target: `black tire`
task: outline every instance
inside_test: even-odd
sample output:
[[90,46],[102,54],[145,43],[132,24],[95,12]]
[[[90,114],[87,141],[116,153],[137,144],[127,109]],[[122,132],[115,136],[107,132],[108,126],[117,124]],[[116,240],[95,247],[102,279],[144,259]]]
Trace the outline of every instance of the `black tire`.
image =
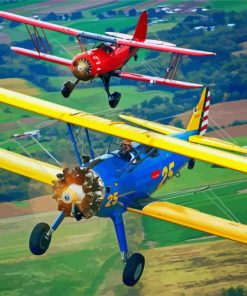
[[145,263],[145,259],[143,255],[139,253],[136,253],[132,255],[128,260],[123,271],[123,283],[128,286],[134,286],[139,280],[140,279],[144,269]]
[[115,92],[109,96],[109,104],[111,108],[116,108],[116,107],[118,104],[121,98],[121,93],[117,92]]
[[44,254],[47,250],[50,244],[51,240],[51,235],[48,237],[47,238],[46,233],[50,230],[50,226],[48,224],[44,223],[38,223],[34,228],[30,236],[29,244],[29,248],[31,252],[35,255],[40,255]]
[[195,160],[194,159],[190,159],[188,163],[188,169],[192,170],[194,168],[195,164]]
[[61,92],[64,97],[64,98],[68,98],[69,97],[71,93],[74,88],[74,84],[70,81],[66,81],[63,85],[61,89]]

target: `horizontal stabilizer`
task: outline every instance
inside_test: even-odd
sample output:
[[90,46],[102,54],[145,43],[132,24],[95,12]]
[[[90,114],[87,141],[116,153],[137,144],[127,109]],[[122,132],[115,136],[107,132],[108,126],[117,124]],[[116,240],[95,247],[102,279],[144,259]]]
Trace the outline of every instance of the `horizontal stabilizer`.
[[215,138],[204,136],[196,135],[192,135],[194,136],[189,137],[189,142],[206,145],[207,146],[214,147],[230,151],[235,152],[243,153],[247,154],[247,148],[225,141]]
[[72,65],[72,61],[67,59],[43,53],[38,53],[38,52],[22,48],[16,47],[11,47],[12,50],[17,53],[23,55],[38,59],[43,60],[50,62],[56,63],[61,65],[70,67]]
[[128,208],[129,211],[138,213],[144,215],[163,220],[180,225],[201,231],[218,236],[233,240],[239,242],[247,244],[247,226],[239,223],[209,215],[196,210],[179,205],[167,202],[154,201],[143,207],[142,209]]
[[111,75],[122,78],[127,79],[145,82],[153,84],[166,85],[171,87],[184,88],[200,88],[204,86],[201,84],[197,84],[188,82],[184,82],[175,80],[168,79],[156,77],[144,75],[133,73],[123,71],[119,72],[115,72]]
[[63,172],[62,168],[40,161],[12,152],[5,150],[0,148],[0,168],[22,175],[47,184],[51,185],[53,181],[57,179],[56,175]]
[[119,116],[120,118],[146,128],[152,130],[166,135],[180,133],[185,131],[186,130],[182,129],[175,127],[158,123],[156,122],[146,120],[137,118],[135,117],[123,115],[120,114]]
[[79,126],[110,135],[131,140],[146,145],[158,148],[185,156],[187,157],[204,161],[217,165],[233,169],[242,172],[247,173],[247,157],[236,155],[235,154],[188,142],[174,137],[163,135],[128,125],[124,123],[106,119],[98,116],[75,109],[63,106],[50,102],[2,88],[0,88],[0,102],[4,103],[33,112]]

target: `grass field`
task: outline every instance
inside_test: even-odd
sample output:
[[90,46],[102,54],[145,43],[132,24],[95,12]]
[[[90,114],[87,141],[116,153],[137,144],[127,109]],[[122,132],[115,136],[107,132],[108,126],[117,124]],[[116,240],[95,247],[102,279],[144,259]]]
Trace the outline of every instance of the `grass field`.
[[[5,219],[0,219],[0,296],[66,295],[104,295],[108,296],[121,295],[127,296],[142,295],[199,295],[218,296],[220,290],[231,286],[246,285],[247,279],[246,269],[247,263],[246,246],[210,237],[205,237],[204,233],[192,230],[154,219],[128,213],[124,216],[129,245],[131,252],[139,251],[146,256],[146,268],[141,282],[134,289],[123,286],[121,281],[123,265],[121,261],[116,238],[111,221],[96,218],[91,220],[77,223],[69,218],[54,235],[50,249],[44,256],[34,257],[28,252],[28,241],[30,232],[35,224],[42,221],[52,222],[58,213],[45,213],[34,215]],[[208,164],[197,162],[194,171],[184,169],[181,173],[181,177],[168,182],[164,188],[155,194],[157,198],[197,209],[203,212],[227,218],[230,214],[226,207],[243,223],[247,223],[246,213],[247,199],[247,183],[245,175],[222,168],[213,168]],[[102,111],[106,117],[112,117],[104,90],[93,83],[91,88],[75,90],[70,100],[62,99],[59,91],[47,93],[24,80],[14,78],[0,81],[0,86],[12,89],[60,104],[95,113]],[[83,11],[85,18],[79,21],[72,22],[71,26],[80,29],[100,33],[113,26],[116,32],[135,25],[137,17],[127,18],[119,17],[98,21],[90,12],[102,13],[110,9],[121,9],[130,5],[133,1],[119,1],[100,7]],[[36,128],[45,118],[19,109],[6,106],[0,109],[0,118],[1,128],[0,141],[8,140],[13,133],[23,132],[16,122],[20,119],[27,129]],[[117,90],[122,92],[122,98],[117,112],[157,96],[172,98],[174,92],[145,91],[145,95],[133,86],[113,86],[112,91]],[[54,45],[56,53],[68,58],[78,50],[74,47],[75,43],[71,42],[70,54],[60,46],[69,44],[68,36],[50,32],[50,39]],[[247,9],[245,1],[210,0],[199,4],[201,6],[211,5],[213,8],[238,11]],[[26,5],[44,2],[39,0],[28,0],[5,4],[0,7],[5,10],[18,8],[20,14],[27,14],[27,8],[22,10],[23,2]],[[19,41],[28,38],[23,25],[13,29],[3,28],[12,40]],[[176,24],[175,23],[157,24],[149,26],[150,38],[154,38],[153,34],[164,28],[168,29]],[[59,86],[70,77],[57,77],[51,80],[53,85]],[[163,4],[180,4],[183,0],[167,0]],[[236,139],[240,145],[247,145],[247,137]],[[23,207],[28,205],[24,202],[16,202],[16,206]],[[69,22],[57,22],[68,27]],[[9,148],[16,148],[17,144],[11,143]],[[138,63],[145,54],[143,50]],[[62,4],[58,1],[54,9]],[[31,147],[30,153],[38,149]],[[50,143],[44,144],[50,149]],[[31,121],[23,123],[26,118]],[[134,1],[139,4],[145,1]],[[31,12],[36,13],[34,7]],[[27,58],[27,62],[33,61]]]
[[207,5],[209,5],[213,7],[211,8],[217,9],[221,9],[227,12],[228,11],[234,11],[238,12],[243,10],[247,10],[247,2],[245,1],[237,1],[235,2],[227,0],[209,0]]
[[[109,110],[107,97],[102,87],[98,86],[97,82],[93,82],[91,88],[84,88],[75,89],[70,99],[66,99],[62,98],[60,92],[45,92],[28,82],[22,79],[0,79],[0,87],[11,89],[22,93],[34,96],[46,100],[84,111],[101,115],[105,115],[106,117],[111,118],[113,113],[117,111],[120,113],[123,109],[129,108],[136,104],[138,105],[145,100],[149,100],[156,96],[167,97],[172,98],[173,96],[172,92],[151,90],[144,93],[137,90],[136,86],[112,86],[112,91],[116,90],[122,92],[122,98],[116,110]],[[28,121],[24,124],[26,129],[34,129],[34,125],[38,126],[40,122],[46,120],[46,118],[27,111],[6,105],[0,109],[0,122],[2,125],[3,132],[0,136],[0,141],[8,140],[13,133],[17,133],[24,132],[17,122],[19,120],[24,120]],[[69,77],[58,77],[53,79],[53,84],[60,85]],[[13,85],[11,81],[15,81]]]
[[[184,291],[213,291],[210,295],[224,287],[229,287],[246,278],[244,264],[247,264],[245,248],[240,245],[225,241],[215,242],[215,238],[210,238],[208,243],[200,243],[205,234],[149,218],[142,218],[138,215],[126,213],[125,218],[130,251],[139,251],[144,254],[147,260],[146,270],[142,281],[136,287],[131,289],[123,286],[121,280],[122,265],[112,224],[109,220],[95,218],[88,221],[77,223],[71,219],[66,220],[54,235],[52,243],[48,253],[40,257],[34,257],[29,253],[27,244],[30,231],[37,222],[45,221],[51,223],[56,213],[45,213],[34,215],[0,220],[0,268],[1,272],[0,285],[0,295],[14,296],[19,295],[102,295],[147,295],[148,291],[155,295],[161,287],[166,287],[167,291],[174,291],[179,295]],[[210,195],[215,200],[215,193],[242,222],[247,222],[245,213],[247,197],[247,193],[237,193],[242,189],[247,189],[247,181],[234,184],[227,184],[223,187],[216,187],[196,194],[184,192],[181,196],[168,197],[169,201],[198,209],[208,213],[221,215],[220,211],[208,200],[206,195]],[[164,246],[180,244],[190,244],[183,246],[164,248]],[[155,284],[153,279],[159,272],[159,276]],[[209,272],[217,265],[217,272]],[[221,266],[225,266],[225,275]],[[229,276],[234,270],[234,277]],[[217,281],[222,284],[214,285]]]

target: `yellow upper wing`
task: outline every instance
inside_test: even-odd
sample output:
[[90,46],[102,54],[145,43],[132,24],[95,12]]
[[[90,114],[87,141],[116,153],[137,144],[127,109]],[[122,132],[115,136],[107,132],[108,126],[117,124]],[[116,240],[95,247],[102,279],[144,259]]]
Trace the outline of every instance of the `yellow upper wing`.
[[[215,138],[204,136],[196,135],[192,135],[194,136],[189,137],[189,142],[200,144],[208,146],[222,149],[235,152],[247,154],[247,148],[225,141]],[[149,129],[166,135],[179,133],[186,132],[186,130],[184,129],[179,128],[167,125],[138,118],[130,116],[123,115],[119,115],[120,118],[138,125]]]
[[215,235],[230,239],[236,241],[247,244],[247,226],[242,224],[231,221],[210,215],[201,212],[196,210],[175,204],[167,202],[162,202],[156,201],[150,203],[142,208],[143,209],[128,208],[129,211],[134,212],[170,222],[191,228],[209,233]]
[[63,173],[62,168],[57,167],[44,162],[29,158],[0,148],[0,168],[5,169],[18,174],[34,179],[41,182],[46,183],[51,185],[53,180],[57,179],[56,175],[59,173]]
[[247,149],[246,147],[242,147],[232,143],[219,139],[211,137],[203,136],[199,135],[195,135],[190,137],[189,138],[189,142],[201,144],[208,146],[214,147],[231,151],[241,153],[247,154]]
[[163,135],[138,128],[133,127],[121,122],[117,122],[109,120],[78,110],[66,107],[12,91],[0,88],[0,101],[7,104],[34,112],[66,122],[91,129],[100,132],[127,139],[176,153],[192,158],[204,161],[236,170],[242,172],[247,173],[247,158],[226,152],[192,143],[172,137]]
[[155,122],[142,119],[130,116],[123,115],[119,115],[120,118],[130,122],[134,123],[138,125],[155,131],[166,135],[178,133],[185,132],[186,130],[179,128]]

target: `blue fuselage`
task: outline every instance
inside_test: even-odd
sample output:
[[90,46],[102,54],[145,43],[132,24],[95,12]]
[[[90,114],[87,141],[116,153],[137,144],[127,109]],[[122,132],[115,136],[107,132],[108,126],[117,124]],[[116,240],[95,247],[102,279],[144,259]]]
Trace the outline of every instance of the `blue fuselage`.
[[[98,160],[100,161],[92,168],[101,178],[104,183],[105,189],[105,197],[103,202],[97,215],[101,217],[111,217],[116,211],[123,212],[130,206],[142,199],[149,197],[153,193],[164,185],[168,179],[170,179],[179,172],[182,167],[188,163],[189,159],[184,156],[166,151],[145,146],[137,143],[135,149],[136,160],[132,161],[128,161],[120,156],[117,151],[103,155]],[[188,140],[188,137],[196,133],[194,132],[184,132],[173,136],[184,140]]]

